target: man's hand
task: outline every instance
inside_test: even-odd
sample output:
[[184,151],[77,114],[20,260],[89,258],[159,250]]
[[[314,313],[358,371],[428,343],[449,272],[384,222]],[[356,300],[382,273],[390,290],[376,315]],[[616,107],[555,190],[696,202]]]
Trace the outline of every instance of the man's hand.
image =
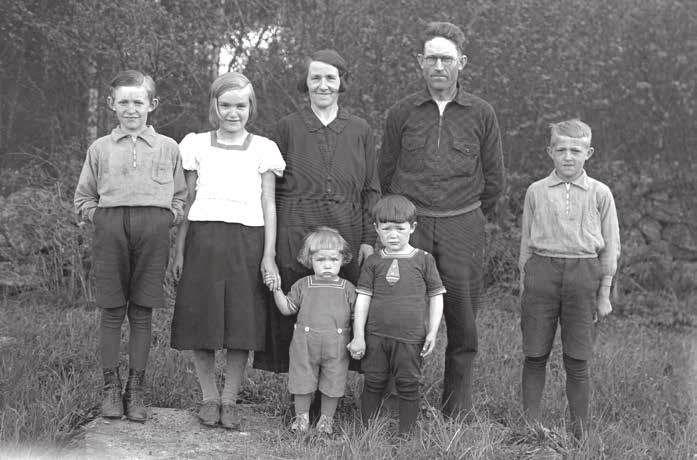
[[359,266],[371,255],[373,254],[374,250],[372,246],[367,244],[361,244],[359,248],[358,256],[358,260],[357,261]]
[[175,281],[179,281],[182,273],[184,256],[183,253],[179,253],[175,252],[172,262],[170,265],[169,270],[172,277]]

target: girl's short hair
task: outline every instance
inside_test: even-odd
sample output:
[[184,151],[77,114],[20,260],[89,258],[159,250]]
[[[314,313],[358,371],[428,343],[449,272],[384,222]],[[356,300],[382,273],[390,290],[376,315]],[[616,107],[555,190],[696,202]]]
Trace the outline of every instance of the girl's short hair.
[[416,222],[416,209],[414,204],[404,196],[396,194],[383,196],[372,208],[372,216],[375,224],[390,222],[400,223],[405,222],[412,224]]
[[305,236],[302,247],[298,255],[297,260],[304,266],[308,268],[312,268],[312,255],[321,250],[336,250],[340,252],[342,256],[342,265],[349,263],[352,257],[350,246],[337,230],[325,226],[321,226],[316,229]]
[[590,126],[577,118],[575,118],[555,123],[549,123],[550,133],[550,142],[556,136],[562,136],[579,139],[587,139],[589,146],[591,142],[592,132]]
[[250,106],[248,122],[252,122],[256,118],[257,112],[257,103],[254,89],[250,81],[242,74],[238,72],[228,72],[221,75],[214,80],[210,87],[209,96],[209,122],[215,129],[219,128],[220,116],[218,108],[218,98],[227,91],[243,89],[249,87],[249,94]]
[[109,97],[114,98],[116,89],[117,87],[131,86],[135,87],[139,86],[143,86],[146,90],[148,97],[151,103],[157,96],[156,93],[156,86],[152,77],[136,70],[125,70],[117,73],[117,74],[111,81],[109,85]]

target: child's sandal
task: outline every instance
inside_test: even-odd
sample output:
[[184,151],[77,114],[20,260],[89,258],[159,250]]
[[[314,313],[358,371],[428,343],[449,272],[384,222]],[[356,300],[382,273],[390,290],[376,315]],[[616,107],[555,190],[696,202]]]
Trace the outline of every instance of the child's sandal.
[[220,422],[223,427],[230,430],[240,430],[241,424],[241,418],[236,404],[225,403],[221,405],[220,418]]
[[309,431],[309,414],[307,413],[297,414],[290,427],[291,431],[299,433],[305,433]]

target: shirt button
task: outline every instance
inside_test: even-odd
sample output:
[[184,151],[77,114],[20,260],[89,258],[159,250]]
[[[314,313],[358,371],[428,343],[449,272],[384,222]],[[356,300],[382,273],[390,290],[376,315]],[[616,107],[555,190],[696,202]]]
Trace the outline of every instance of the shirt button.
[[340,335],[342,332],[342,328],[338,328],[337,331]]
[[305,328],[304,326],[304,331],[307,332],[309,332],[310,328],[306,326]]

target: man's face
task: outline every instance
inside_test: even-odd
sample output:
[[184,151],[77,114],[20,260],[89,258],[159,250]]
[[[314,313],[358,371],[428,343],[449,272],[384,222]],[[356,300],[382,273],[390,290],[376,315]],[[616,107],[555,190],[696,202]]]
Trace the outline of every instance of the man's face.
[[593,149],[589,144],[588,138],[575,138],[564,136],[554,135],[551,139],[547,152],[553,161],[556,173],[561,178],[567,181],[572,181],[580,175],[583,169],[585,162],[593,153]]
[[434,37],[425,43],[423,55],[418,56],[419,63],[422,70],[422,74],[430,89],[436,91],[444,91],[456,87],[459,71],[463,69],[466,63],[466,56],[460,55],[454,42],[442,37]]

